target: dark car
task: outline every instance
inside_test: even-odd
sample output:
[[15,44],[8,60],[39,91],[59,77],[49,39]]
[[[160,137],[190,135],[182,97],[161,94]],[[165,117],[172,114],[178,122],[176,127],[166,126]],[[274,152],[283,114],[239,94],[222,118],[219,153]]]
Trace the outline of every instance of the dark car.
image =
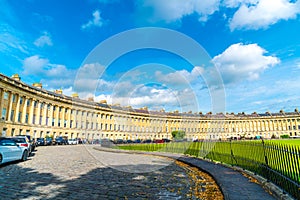
[[36,140],[37,146],[41,146],[45,145],[45,139],[43,138],[37,138]]
[[126,142],[121,139],[116,139],[118,140],[114,140],[113,143],[116,144],[124,144]]
[[165,142],[163,143],[167,143],[171,142],[171,140],[166,138],[161,139]]
[[77,139],[78,143],[79,144],[83,144],[83,140],[80,138]]
[[68,144],[67,140],[65,138],[61,137],[57,137],[55,140],[55,144],[60,145],[64,145]]
[[31,151],[33,152],[37,146],[37,143],[35,139],[36,138],[32,138],[31,143]]
[[45,145],[52,145],[53,143],[53,139],[51,138],[46,138]]
[[133,141],[129,139],[125,142],[129,144],[133,143]]
[[134,143],[141,143],[141,140],[140,139],[136,139],[135,141],[134,139]]

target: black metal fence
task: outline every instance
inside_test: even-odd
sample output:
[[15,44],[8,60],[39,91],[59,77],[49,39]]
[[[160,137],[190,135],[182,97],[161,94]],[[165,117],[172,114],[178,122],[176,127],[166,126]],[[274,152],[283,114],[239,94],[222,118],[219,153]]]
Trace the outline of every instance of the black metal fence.
[[[213,142],[209,145],[207,141],[196,144],[191,144],[185,153],[193,156],[202,157],[222,162],[243,168],[258,174],[282,188],[283,192],[287,192],[296,199],[300,199],[300,148],[295,146],[271,143],[272,142],[266,142],[262,140],[261,142],[257,141],[240,141],[218,142]],[[205,148],[208,146],[213,146],[212,148]]]

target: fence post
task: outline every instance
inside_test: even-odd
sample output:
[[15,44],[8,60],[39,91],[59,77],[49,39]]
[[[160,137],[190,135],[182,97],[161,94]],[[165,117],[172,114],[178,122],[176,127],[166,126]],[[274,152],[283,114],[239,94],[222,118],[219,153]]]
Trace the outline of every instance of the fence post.
[[268,159],[266,154],[265,145],[263,137],[261,137],[263,148],[265,163],[267,171],[266,175],[267,181],[268,183],[270,181],[269,172],[269,168]]
[[231,158],[231,164],[233,167],[233,158],[235,161],[237,166],[237,162],[234,156],[232,146],[232,140],[230,137],[230,144]]

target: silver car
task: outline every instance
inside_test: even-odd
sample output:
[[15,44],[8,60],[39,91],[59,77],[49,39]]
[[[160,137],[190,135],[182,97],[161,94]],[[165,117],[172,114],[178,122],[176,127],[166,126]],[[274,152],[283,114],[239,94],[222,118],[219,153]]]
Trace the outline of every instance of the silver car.
[[77,139],[68,139],[68,144],[73,145],[77,145],[78,143]]
[[10,138],[0,138],[0,164],[17,160],[21,160],[23,161],[27,160],[28,155],[28,151],[27,149],[20,146],[16,143]]

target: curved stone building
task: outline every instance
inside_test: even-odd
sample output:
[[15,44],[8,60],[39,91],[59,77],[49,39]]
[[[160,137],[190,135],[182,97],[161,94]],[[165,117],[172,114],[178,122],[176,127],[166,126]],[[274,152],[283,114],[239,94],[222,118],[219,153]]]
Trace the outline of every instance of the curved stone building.
[[30,135],[35,138],[50,136],[55,138],[57,136],[66,136],[70,138],[80,138],[89,140],[106,138],[113,139],[158,139],[167,138],[171,139],[171,132],[175,130],[185,130],[188,140],[199,139],[226,139],[231,137],[240,138],[238,137],[252,138],[259,135],[265,138],[278,137],[281,135],[300,136],[300,115],[297,109],[293,112],[287,112],[256,114],[258,113],[247,114],[243,113],[235,114],[222,113],[216,114],[208,113],[206,114],[190,112],[186,113],[158,111],[149,111],[146,107],[139,109],[117,105],[109,105],[104,101],[98,102],[94,102],[91,97],[88,101],[80,99],[76,93],[71,97],[63,95],[61,90],[57,90],[53,92],[43,89],[41,83],[35,83],[31,86],[23,83],[18,75],[14,75],[10,77],[0,74],[0,95],[1,99],[0,106],[1,113],[0,128],[2,136],[12,136],[22,134]]

